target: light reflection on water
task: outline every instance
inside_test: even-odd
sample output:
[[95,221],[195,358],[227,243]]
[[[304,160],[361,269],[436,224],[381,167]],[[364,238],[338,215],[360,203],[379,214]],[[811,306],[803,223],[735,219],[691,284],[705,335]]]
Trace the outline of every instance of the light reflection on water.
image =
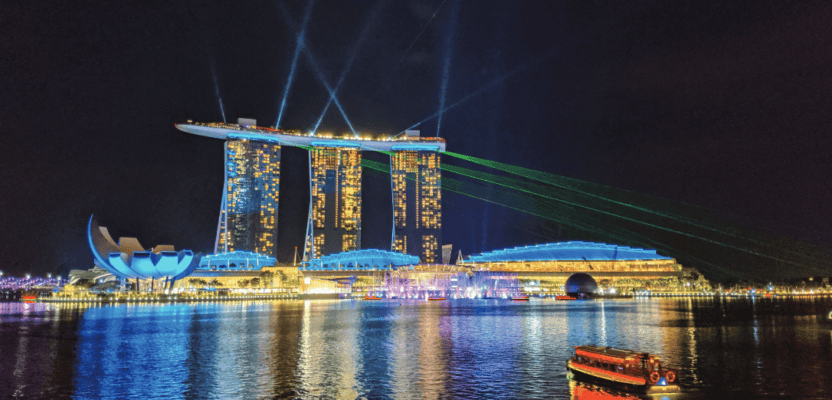
[[707,398],[728,393],[736,398],[762,395],[827,398],[832,394],[832,381],[826,372],[832,369],[832,334],[821,318],[832,305],[832,299],[769,299],[751,301],[743,299],[648,299],[577,301],[534,300],[526,303],[494,300],[462,300],[443,302],[405,301],[293,301],[172,305],[131,305],[88,307],[0,302],[0,397],[22,396],[46,398],[72,396],[79,398],[269,398],[273,397],[392,398],[626,398],[632,397],[567,380],[565,366],[576,345],[591,344],[650,351],[680,368],[680,380],[687,394],[671,398]]

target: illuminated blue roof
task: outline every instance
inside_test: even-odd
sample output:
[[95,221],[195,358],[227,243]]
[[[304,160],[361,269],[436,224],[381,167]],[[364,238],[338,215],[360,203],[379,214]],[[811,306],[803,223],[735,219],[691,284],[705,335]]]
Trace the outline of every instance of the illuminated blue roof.
[[349,137],[329,138],[318,136],[289,134],[285,132],[245,125],[225,124],[210,124],[186,123],[175,125],[177,129],[192,134],[220,139],[247,139],[279,144],[280,145],[302,147],[310,146],[321,147],[343,147],[354,148],[364,151],[397,151],[401,150],[422,151],[434,151],[443,152],[447,149],[444,139],[438,138],[394,138],[372,139]]
[[192,273],[196,265],[193,261],[194,255],[191,250],[173,251],[173,246],[159,246],[153,251],[145,251],[134,238],[120,238],[118,245],[110,236],[108,230],[104,227],[99,227],[92,215],[88,223],[87,236],[88,243],[95,259],[100,266],[119,278],[134,279],[153,279],[171,278],[178,280]]
[[376,249],[366,249],[327,255],[318,259],[314,259],[310,262],[304,262],[300,270],[366,270],[395,269],[394,267],[417,264],[419,263],[419,257],[395,252]]
[[608,260],[641,260],[672,259],[668,257],[657,255],[656,250],[629,247],[603,243],[575,241],[563,242],[513,248],[493,251],[472,256],[464,262],[497,262],[520,261],[589,260],[603,261]]
[[202,257],[199,263],[198,270],[229,270],[233,271],[242,270],[258,270],[265,266],[273,266],[276,262],[276,258],[251,252],[243,251],[235,251],[231,252],[221,253],[207,255]]

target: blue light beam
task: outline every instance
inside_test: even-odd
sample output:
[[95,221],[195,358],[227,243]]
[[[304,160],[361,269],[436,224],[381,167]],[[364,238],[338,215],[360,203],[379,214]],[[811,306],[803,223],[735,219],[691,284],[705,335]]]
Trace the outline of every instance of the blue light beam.
[[301,51],[305,46],[305,33],[307,24],[314,4],[314,0],[309,0],[302,24],[299,33],[297,34],[296,47],[294,52],[287,83],[285,87],[278,116],[275,124],[275,128],[279,128],[282,117],[295,72],[298,59]]
[[[501,83],[522,70],[528,68],[533,68],[538,65],[547,60],[562,50],[564,46],[554,46],[540,55],[534,60],[520,64],[517,68],[497,78],[483,86],[479,89],[468,94],[458,101],[444,108],[403,130],[394,136],[398,136],[403,134],[407,131],[417,127],[421,124],[439,116],[493,87]],[[572,43],[572,46],[576,46],[582,43],[583,41]],[[586,30],[591,32],[592,25]]]
[[218,80],[217,76],[215,63],[213,57],[210,57],[210,64],[213,82],[215,90],[215,95],[217,99],[222,116],[223,123],[227,123],[226,116],[224,111],[224,107],[219,88],[218,84]]
[[355,137],[359,136],[352,125],[336,95],[324,76],[323,73],[308,46],[304,46],[304,52],[308,60],[315,71],[321,83],[322,83],[329,94],[331,99],[339,110],[348,126]]
[[201,13],[197,14],[199,21],[202,35],[205,47],[205,51],[208,57],[215,91],[215,96],[218,102],[224,124],[227,123],[224,107],[219,88],[215,60],[212,53],[209,39],[205,27],[204,15]]
[[403,134],[406,131],[417,127],[421,124],[439,116],[491,88],[501,83],[524,68],[526,66],[521,66],[512,71],[501,76],[477,90],[470,93],[458,101],[447,107],[442,108],[442,109],[407,128],[398,133],[396,136]]
[[435,10],[429,20],[425,24],[415,38],[408,47],[402,55],[396,65],[390,73],[382,82],[378,90],[374,94],[371,98],[371,100],[375,98],[386,86],[387,83],[396,71],[401,65],[406,56],[415,44],[420,38],[433,20],[441,8],[447,0],[443,0]]
[[[442,80],[440,90],[439,106],[438,108],[440,111],[444,109],[447,89],[450,73],[450,67],[453,50],[453,43],[459,6],[459,1],[457,0],[453,2],[451,10],[451,17],[448,23],[448,30],[445,39],[445,51],[444,64],[442,76]],[[443,113],[440,112],[437,119],[437,123],[436,136],[439,137],[441,128],[442,117]]]
[[[336,95],[346,76],[350,70],[360,47],[366,37],[383,1],[384,0],[379,0],[374,8],[372,13],[359,38],[347,63],[345,68],[342,72],[338,81],[332,93]],[[331,95],[326,104],[312,131],[312,135],[315,135],[324,117],[333,101],[333,95]]]

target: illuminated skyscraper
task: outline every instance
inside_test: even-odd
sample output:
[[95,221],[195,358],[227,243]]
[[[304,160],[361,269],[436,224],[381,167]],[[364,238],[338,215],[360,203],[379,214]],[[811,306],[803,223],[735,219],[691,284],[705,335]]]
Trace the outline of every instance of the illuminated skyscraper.
[[256,120],[240,118],[236,124],[189,122],[176,125],[177,129],[196,135],[226,140],[225,186],[214,252],[244,250],[276,258],[277,250],[277,216],[280,151],[280,145],[309,148],[310,201],[303,259],[308,262],[326,255],[361,249],[361,151],[391,152],[391,171],[394,213],[392,251],[419,256],[422,262],[435,263],[441,261],[441,180],[439,154],[446,149],[445,140],[437,137],[419,137],[418,131],[405,131],[405,136],[398,135],[379,139],[309,135],[272,128],[256,126]]
[[226,140],[225,169],[225,186],[214,252],[249,251],[272,257],[277,257],[277,220],[280,166],[280,145],[247,139],[230,139]]
[[392,239],[392,251],[418,255],[422,263],[438,263],[441,258],[440,247],[442,242],[441,207],[441,182],[440,159],[438,151],[394,151],[391,155],[391,174],[394,221]]
[[346,251],[361,249],[361,152],[356,148],[314,147],[309,150],[310,164],[310,206],[306,237],[304,259],[309,260],[326,255]]

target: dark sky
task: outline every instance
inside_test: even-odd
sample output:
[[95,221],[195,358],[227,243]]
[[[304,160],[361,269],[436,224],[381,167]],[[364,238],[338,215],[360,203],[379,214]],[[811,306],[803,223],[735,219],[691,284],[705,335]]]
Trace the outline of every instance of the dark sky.
[[[716,209],[759,225],[776,234],[828,247],[832,241],[832,178],[830,156],[832,149],[832,2],[647,1],[501,2],[457,1],[318,1],[313,4],[305,40],[326,78],[334,87],[365,28],[368,32],[338,93],[348,117],[358,130],[380,135],[396,133],[437,112],[447,60],[446,106],[477,93],[444,114],[419,126],[430,137],[440,129],[452,151]],[[0,269],[15,274],[92,266],[92,258],[84,239],[87,218],[93,213],[116,236],[136,236],[147,247],[164,243],[200,251],[212,250],[222,189],[222,141],[184,134],[172,126],[179,121],[221,121],[211,65],[229,122],[247,116],[266,126],[276,123],[306,3],[185,1],[99,2],[4,2],[0,7],[0,164]],[[558,235],[548,222],[446,192],[444,199],[444,240],[468,254],[512,246],[583,237],[578,232]],[[280,201],[281,261],[291,261],[293,247],[301,245],[308,198],[306,152],[284,147]],[[280,127],[310,129],[329,98],[306,56],[300,56]],[[364,248],[389,246],[389,184],[384,176],[366,174],[364,185]],[[343,133],[348,128],[334,106],[324,118],[323,128]]]

